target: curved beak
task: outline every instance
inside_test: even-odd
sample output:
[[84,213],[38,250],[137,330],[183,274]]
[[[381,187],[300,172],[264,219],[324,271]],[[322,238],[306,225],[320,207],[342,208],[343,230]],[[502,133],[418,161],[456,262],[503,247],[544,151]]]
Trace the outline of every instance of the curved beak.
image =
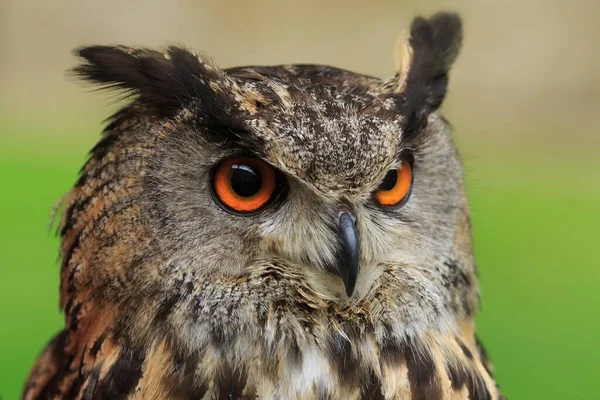
[[355,224],[356,218],[348,212],[344,211],[339,216],[338,226],[342,244],[340,262],[338,265],[338,272],[344,283],[347,295],[350,297],[354,291],[359,271],[360,249],[358,237]]

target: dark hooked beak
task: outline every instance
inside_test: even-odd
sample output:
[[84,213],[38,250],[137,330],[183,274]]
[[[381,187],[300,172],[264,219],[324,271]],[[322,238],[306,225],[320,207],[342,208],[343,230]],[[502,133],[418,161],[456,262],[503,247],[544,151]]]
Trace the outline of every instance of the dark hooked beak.
[[345,211],[340,214],[338,224],[342,247],[340,261],[338,265],[338,272],[344,283],[347,295],[350,297],[354,291],[359,271],[360,250],[358,237],[355,224],[357,218]]

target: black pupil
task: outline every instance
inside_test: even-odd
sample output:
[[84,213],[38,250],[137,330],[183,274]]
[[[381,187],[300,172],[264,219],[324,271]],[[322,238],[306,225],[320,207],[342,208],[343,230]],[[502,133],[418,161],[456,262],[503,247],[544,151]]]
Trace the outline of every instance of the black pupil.
[[256,194],[261,190],[262,182],[260,175],[255,169],[248,165],[232,165],[231,184],[231,188],[236,194],[242,197],[250,197]]
[[386,175],[382,183],[380,184],[379,189],[381,191],[388,191],[394,188],[397,182],[398,174],[397,170],[390,170]]

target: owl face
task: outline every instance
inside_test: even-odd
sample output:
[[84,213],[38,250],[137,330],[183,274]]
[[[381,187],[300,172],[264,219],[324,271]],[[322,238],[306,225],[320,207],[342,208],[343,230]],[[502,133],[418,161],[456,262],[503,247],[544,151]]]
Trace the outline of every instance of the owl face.
[[[453,146],[447,122],[436,113],[445,95],[449,70],[460,45],[459,21],[444,17],[439,22],[414,22],[409,40],[399,49],[400,61],[395,77],[384,80],[330,67],[307,65],[232,68],[224,71],[186,49],[171,47],[164,53],[150,50],[100,46],[83,48],[76,53],[87,61],[74,70],[78,76],[136,96],[136,100],[117,114],[93,153],[80,182],[82,187],[113,173],[136,210],[131,223],[144,231],[145,246],[137,246],[136,232],[127,233],[118,254],[106,245],[102,251],[126,267],[106,266],[107,293],[121,294],[125,287],[144,287],[160,298],[162,285],[175,278],[195,285],[217,279],[244,279],[268,265],[279,265],[325,299],[346,304],[360,301],[382,285],[382,273],[391,267],[402,272],[393,278],[420,296],[414,282],[423,282],[435,309],[450,304],[453,312],[470,314],[476,301],[468,210],[464,194],[461,166]],[[77,198],[67,212],[62,233],[68,232],[80,209]],[[63,252],[73,251],[66,239]],[[131,267],[131,259],[145,268]],[[97,263],[108,264],[105,257]]]
[[349,295],[363,296],[376,280],[381,263],[411,264],[426,257],[439,257],[441,251],[450,254],[457,212],[460,208],[460,167],[449,139],[447,125],[440,117],[432,115],[425,131],[420,133],[418,140],[404,141],[402,133],[403,116],[397,108],[397,99],[382,92],[380,80],[336,69],[307,66],[265,68],[243,68],[225,72],[243,95],[227,100],[243,111],[243,128],[206,126],[201,113],[187,112],[173,132],[169,133],[152,159],[145,180],[146,208],[162,212],[152,221],[157,239],[165,253],[189,265],[195,265],[199,272],[242,275],[255,264],[277,259],[322,282],[327,281],[326,292],[343,300]]

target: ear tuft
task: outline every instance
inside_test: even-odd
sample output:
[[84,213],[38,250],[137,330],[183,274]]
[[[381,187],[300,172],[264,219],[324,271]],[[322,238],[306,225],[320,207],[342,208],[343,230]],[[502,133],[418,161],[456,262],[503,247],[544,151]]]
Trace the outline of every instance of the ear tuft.
[[397,84],[394,91],[402,97],[403,113],[406,117],[406,131],[412,131],[422,129],[426,124],[428,115],[438,109],[445,97],[447,89],[449,71],[459,52],[462,40],[462,25],[460,17],[456,14],[450,13],[438,13],[428,19],[417,17],[412,22],[408,39],[398,46],[397,55]]
[[462,41],[462,23],[460,18],[457,14],[445,13],[437,13],[428,20],[421,17],[415,18],[412,23],[409,42],[413,52],[411,70],[414,78],[423,81],[430,81],[447,75],[459,52]]
[[126,96],[137,95],[142,103],[155,107],[159,113],[166,115],[173,115],[184,106],[211,90],[206,81],[216,77],[217,71],[188,50],[177,47],[169,47],[164,54],[154,50],[139,48],[131,48],[120,46],[92,46],[75,49],[74,53],[86,61],[70,70],[75,76],[100,85],[104,88],[123,90]]

